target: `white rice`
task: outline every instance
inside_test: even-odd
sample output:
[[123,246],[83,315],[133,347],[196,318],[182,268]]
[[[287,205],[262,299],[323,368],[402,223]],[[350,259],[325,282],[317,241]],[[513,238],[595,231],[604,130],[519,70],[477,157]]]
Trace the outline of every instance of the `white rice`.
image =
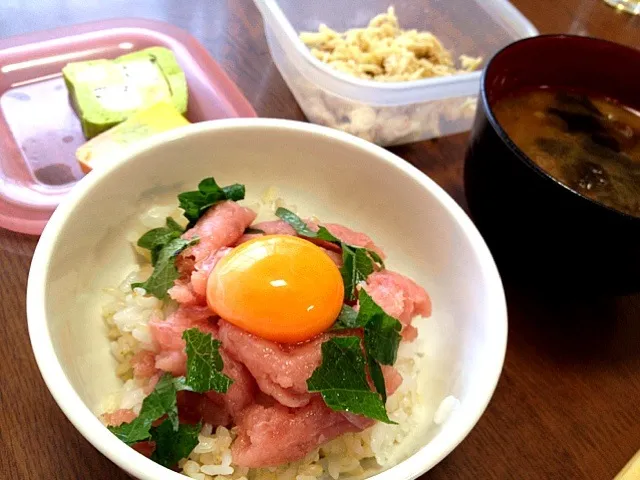
[[[453,396],[446,397],[434,414],[429,388],[431,375],[426,366],[425,355],[424,326],[426,319],[417,319],[413,323],[418,330],[418,338],[412,342],[401,344],[395,366],[404,379],[397,391],[388,398],[386,406],[389,416],[397,425],[378,423],[361,433],[347,433],[323,445],[299,461],[273,468],[251,469],[234,466],[230,448],[235,435],[234,431],[219,426],[214,432],[211,425],[205,424],[199,436],[199,443],[187,458],[178,463],[183,474],[195,480],[328,480],[365,478],[395,465],[415,452],[424,442],[424,436],[430,424],[441,425],[460,404]],[[111,350],[117,362],[117,374],[123,381],[122,389],[105,400],[102,405],[102,412],[112,412],[118,409],[132,409],[138,414],[145,395],[143,382],[134,379],[130,360],[133,355],[143,349],[152,349],[148,321],[154,315],[164,316],[176,306],[170,301],[164,303],[153,297],[145,296],[142,289],[130,290],[131,283],[144,280],[152,272],[146,252],[137,249],[143,258],[139,269],[133,272],[118,287],[107,290],[110,300],[103,305],[103,314],[111,342]],[[146,230],[164,225],[166,216],[181,217],[175,205],[151,208],[141,216],[141,226],[129,235],[133,244]],[[259,211],[259,217],[263,217],[276,208],[285,204],[274,189],[270,189],[263,196],[260,204],[249,206]],[[285,205],[290,209],[295,210],[295,206]]]

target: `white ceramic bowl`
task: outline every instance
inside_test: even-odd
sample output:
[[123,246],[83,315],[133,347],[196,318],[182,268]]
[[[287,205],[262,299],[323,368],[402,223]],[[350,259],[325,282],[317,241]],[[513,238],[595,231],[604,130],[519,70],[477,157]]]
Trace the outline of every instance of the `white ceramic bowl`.
[[28,284],[27,305],[29,331],[37,363],[54,398],[72,423],[96,448],[131,475],[144,480],[178,480],[184,477],[160,466],[131,449],[110,433],[95,416],[102,398],[119,387],[100,310],[102,288],[119,284],[134,265],[134,253],[124,234],[128,226],[152,199],[194,188],[200,179],[213,175],[223,184],[238,182],[247,184],[248,199],[257,198],[268,186],[276,186],[288,203],[297,205],[300,215],[315,215],[327,221],[340,222],[370,234],[387,253],[390,267],[414,278],[430,292],[434,307],[433,317],[428,323],[428,350],[425,358],[434,373],[428,401],[433,410],[448,393],[460,399],[460,406],[441,427],[429,422],[419,435],[422,448],[410,458],[373,478],[377,480],[409,480],[417,477],[435,465],[463,440],[485,410],[498,380],[503,363],[507,336],[507,316],[503,289],[494,262],[481,236],[460,207],[434,182],[406,162],[387,151],[347,134],[310,124],[268,119],[235,119],[196,124],[154,138],[131,154],[84,178],[57,209],[43,233],[33,258]]

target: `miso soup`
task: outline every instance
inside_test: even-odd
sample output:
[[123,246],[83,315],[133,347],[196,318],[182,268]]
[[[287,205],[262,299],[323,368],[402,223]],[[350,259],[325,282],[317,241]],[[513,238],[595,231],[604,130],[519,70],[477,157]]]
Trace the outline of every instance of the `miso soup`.
[[493,107],[495,117],[515,144],[540,167],[568,187],[591,199],[630,215],[640,217],[640,113],[608,98],[593,96],[578,92],[548,89],[519,91],[497,101]]

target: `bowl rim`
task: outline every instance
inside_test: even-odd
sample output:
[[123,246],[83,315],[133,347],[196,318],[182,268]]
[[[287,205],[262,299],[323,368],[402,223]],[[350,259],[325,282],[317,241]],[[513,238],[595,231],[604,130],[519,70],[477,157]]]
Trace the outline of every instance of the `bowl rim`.
[[552,40],[560,41],[569,40],[604,44],[611,48],[616,48],[630,51],[640,57],[640,50],[608,40],[593,37],[570,34],[546,34],[533,37],[523,38],[502,48],[490,59],[482,73],[479,98],[488,121],[498,135],[500,139],[518,159],[541,177],[552,182],[558,187],[584,201],[603,213],[616,216],[627,222],[640,222],[640,217],[636,217],[594,200],[586,196],[560,181],[534,162],[511,138],[495,116],[492,105],[488,98],[487,85],[492,64],[506,52],[513,48],[518,48],[521,44]]
[[465,212],[441,187],[415,167],[389,151],[346,133],[317,125],[287,120],[254,118],[217,120],[190,125],[158,135],[141,143],[126,155],[119,157],[98,171],[94,171],[81,180],[55,211],[43,232],[34,254],[28,278],[26,305],[29,336],[36,361],[45,383],[62,411],[81,434],[96,448],[114,463],[137,478],[145,480],[179,480],[185,477],[158,464],[140,454],[112,435],[82,400],[65,374],[54,348],[47,322],[46,299],[46,282],[51,264],[56,237],[70,219],[76,207],[103,178],[115,175],[121,166],[146,152],[162,148],[166,143],[187,141],[197,136],[244,129],[248,131],[271,129],[297,135],[315,136],[347,146],[355,147],[409,176],[431,194],[453,218],[468,239],[478,262],[482,278],[486,282],[488,294],[485,300],[488,330],[485,362],[488,367],[473,396],[473,402],[465,402],[438,435],[410,457],[387,470],[369,478],[379,480],[410,480],[416,478],[437,464],[465,438],[484,412],[496,388],[504,362],[507,340],[507,310],[504,290],[496,265],[484,240]]

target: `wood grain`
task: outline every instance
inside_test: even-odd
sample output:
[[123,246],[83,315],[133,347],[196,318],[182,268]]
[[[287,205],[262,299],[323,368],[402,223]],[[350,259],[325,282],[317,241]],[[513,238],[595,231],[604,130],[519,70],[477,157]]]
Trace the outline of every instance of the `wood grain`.
[[[510,324],[510,337],[504,372],[493,399],[478,425],[457,449],[423,478],[432,480],[499,479],[612,479],[640,446],[640,295],[617,298],[595,298],[579,301],[557,298],[544,298],[507,283]],[[81,437],[57,407],[40,376],[31,352],[25,319],[25,290],[29,263],[37,239],[0,230],[0,282],[2,289],[0,308],[0,460],[0,479],[52,478],[57,480],[100,479],[124,480],[128,478]],[[231,75],[261,116],[304,120],[303,115],[271,60],[263,34],[262,21],[251,0],[116,0],[109,2],[71,2],[66,0],[10,1],[0,6],[0,37],[80,22],[118,16],[139,16],[168,21],[192,32]],[[515,0],[515,5],[544,33],[567,32],[602,37],[636,47],[640,45],[640,18],[614,11],[599,0]],[[461,178],[467,135],[463,134],[391,149],[397,154],[429,175],[464,206]]]

